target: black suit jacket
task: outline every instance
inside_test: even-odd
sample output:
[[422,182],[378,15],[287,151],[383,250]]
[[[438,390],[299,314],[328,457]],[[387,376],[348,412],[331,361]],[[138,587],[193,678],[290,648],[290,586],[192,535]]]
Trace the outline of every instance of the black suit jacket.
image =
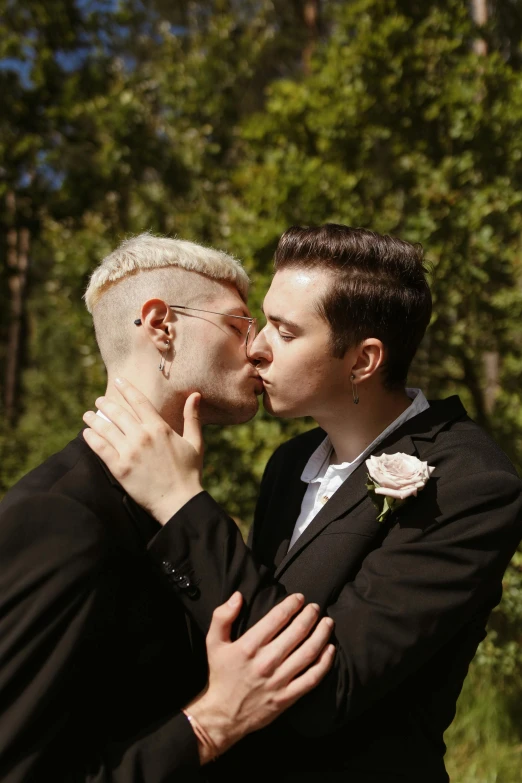
[[[156,560],[169,562],[198,582],[200,598],[184,601],[203,631],[208,627],[212,608],[237,588],[246,596],[246,608],[237,629],[240,634],[289,592],[301,591],[334,619],[337,654],[333,669],[319,686],[266,731],[243,743],[250,757],[249,780],[262,779],[268,769],[272,779],[288,781],[347,781],[351,783],[446,782],[443,733],[454,717],[456,701],[469,664],[485,632],[487,617],[502,595],[502,576],[522,536],[522,485],[512,465],[492,440],[468,418],[459,400],[455,397],[436,403],[394,432],[374,453],[411,453],[435,467],[435,472],[418,496],[410,499],[384,523],[376,522],[377,512],[366,492],[366,465],[361,465],[332,497],[289,551],[287,550],[306,486],[300,479],[304,465],[326,434],[321,430],[310,431],[279,447],[269,462],[264,475],[252,537],[254,557],[243,543],[235,525],[205,492],[197,496],[166,524],[149,548]],[[238,781],[242,762],[239,748],[236,754]]]
[[198,632],[192,648],[185,613],[178,599],[155,571],[145,547],[160,526],[131,501],[80,436],[24,478],[6,496],[0,506],[0,780],[4,783],[58,783],[88,781],[92,783],[152,783],[201,780],[196,740],[187,720],[179,711],[204,685],[206,678],[203,638]]

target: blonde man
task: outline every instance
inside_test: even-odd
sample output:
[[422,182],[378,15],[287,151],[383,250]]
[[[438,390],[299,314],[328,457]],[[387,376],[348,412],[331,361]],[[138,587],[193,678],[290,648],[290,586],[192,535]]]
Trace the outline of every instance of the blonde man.
[[[7,495],[0,507],[0,778],[4,783],[85,781],[122,783],[201,780],[201,765],[225,751],[241,737],[267,723],[317,683],[332,663],[332,648],[326,646],[332,621],[317,622],[318,606],[304,606],[301,594],[288,597],[237,642],[230,641],[231,627],[241,608],[241,594],[222,594],[207,640],[209,678],[203,637],[187,621],[179,599],[155,573],[146,550],[162,528],[135,504],[80,436],[25,477]],[[152,400],[166,422],[180,433],[185,399],[195,389],[206,395],[201,414],[203,421],[232,423],[249,419],[256,411],[260,383],[246,356],[246,347],[256,328],[246,306],[248,279],[240,264],[228,255],[187,242],[144,235],[123,242],[94,272],[85,296],[108,375],[107,396],[118,399],[114,378],[123,373]],[[199,587],[172,567],[171,576],[178,589],[196,601]]]
[[115,394],[114,379],[119,373],[131,378],[142,388],[166,421],[176,429],[181,426],[184,401],[191,391],[200,391],[205,399],[200,415],[206,423],[237,423],[249,420],[255,415],[258,405],[256,392],[261,393],[262,385],[256,372],[246,358],[245,343],[255,338],[255,323],[247,310],[248,276],[238,261],[225,253],[189,242],[142,234],[121,244],[93,273],[85,295],[86,307],[92,313],[98,346],[108,372],[108,393]]

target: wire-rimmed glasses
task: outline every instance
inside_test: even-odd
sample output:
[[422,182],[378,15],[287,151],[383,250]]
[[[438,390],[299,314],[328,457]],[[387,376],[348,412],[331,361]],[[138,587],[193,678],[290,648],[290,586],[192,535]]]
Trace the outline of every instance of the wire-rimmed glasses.
[[[222,315],[228,318],[234,318],[249,322],[245,338],[245,350],[248,359],[248,349],[249,343],[252,344],[256,336],[257,330],[257,319],[252,317],[214,311],[210,311],[205,309],[170,304],[169,307],[173,309],[189,310],[214,314]],[[139,318],[134,320],[134,324],[138,326],[142,325],[142,320]]]

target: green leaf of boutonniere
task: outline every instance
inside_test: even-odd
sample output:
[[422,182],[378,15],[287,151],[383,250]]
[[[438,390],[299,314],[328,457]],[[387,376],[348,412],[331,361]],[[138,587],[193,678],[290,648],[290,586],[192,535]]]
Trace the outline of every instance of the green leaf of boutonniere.
[[384,522],[390,513],[398,509],[402,505],[403,505],[406,499],[403,500],[374,493],[376,488],[381,486],[371,478],[369,474],[367,475],[368,481],[366,484],[369,496],[378,512],[377,521],[381,523]]

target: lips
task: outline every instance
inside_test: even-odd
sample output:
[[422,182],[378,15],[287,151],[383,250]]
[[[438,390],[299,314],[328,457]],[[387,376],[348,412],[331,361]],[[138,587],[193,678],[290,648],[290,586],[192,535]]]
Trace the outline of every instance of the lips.
[[263,392],[264,388],[264,384],[261,378],[257,377],[258,376],[253,376],[253,380],[255,385],[255,392],[256,394],[260,394]]

